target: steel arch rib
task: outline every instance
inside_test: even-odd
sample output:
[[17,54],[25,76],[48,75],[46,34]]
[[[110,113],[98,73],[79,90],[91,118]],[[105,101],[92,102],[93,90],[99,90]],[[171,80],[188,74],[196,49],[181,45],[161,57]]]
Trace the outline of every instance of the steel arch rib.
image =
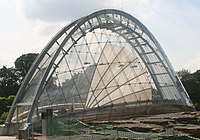
[[25,93],[25,89],[26,89],[28,84],[34,73],[41,61],[44,57],[48,51],[57,40],[58,39],[68,30],[78,22],[78,20],[75,20],[75,21],[71,23],[58,32],[50,41],[42,51],[40,54],[36,59],[31,66],[22,83],[22,84],[19,89],[17,93],[16,97],[13,102],[7,118],[5,122],[5,123],[10,124],[11,122],[11,120],[15,110],[14,109],[16,108],[16,104],[19,103],[19,102],[22,98]]

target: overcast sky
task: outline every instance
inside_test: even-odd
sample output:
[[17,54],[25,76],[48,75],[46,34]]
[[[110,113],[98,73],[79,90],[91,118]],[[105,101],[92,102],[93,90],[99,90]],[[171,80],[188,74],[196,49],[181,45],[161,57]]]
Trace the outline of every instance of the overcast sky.
[[187,69],[193,72],[200,68],[200,0],[0,0],[0,68],[5,65],[9,67],[14,66],[14,60],[23,54],[34,52],[40,53],[48,42],[63,26],[67,25],[70,21],[90,13],[97,10],[108,8],[114,8],[125,11],[138,19],[151,31],[163,48],[172,64],[177,71],[183,68]]

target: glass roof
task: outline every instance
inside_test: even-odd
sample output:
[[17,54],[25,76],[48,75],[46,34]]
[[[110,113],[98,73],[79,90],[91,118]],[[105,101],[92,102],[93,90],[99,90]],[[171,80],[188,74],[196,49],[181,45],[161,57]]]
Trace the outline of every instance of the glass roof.
[[22,107],[14,113],[13,120],[16,120],[16,113],[20,114],[21,119],[26,119],[28,112],[31,119],[37,114],[36,108],[40,110],[51,107],[55,109],[55,112],[63,108],[67,113],[82,112],[83,115],[88,110],[95,110],[101,112],[100,108],[113,107],[121,105],[125,105],[138,106],[146,104],[154,104],[160,102],[169,102],[175,104],[180,104],[188,106],[192,105],[188,95],[177,76],[163,50],[159,44],[145,26],[136,19],[120,11],[112,11],[106,11],[94,13],[84,18],[82,18],[70,24],[61,30],[50,42],[41,53],[29,73],[16,98],[16,103],[28,103],[33,105],[31,106]]

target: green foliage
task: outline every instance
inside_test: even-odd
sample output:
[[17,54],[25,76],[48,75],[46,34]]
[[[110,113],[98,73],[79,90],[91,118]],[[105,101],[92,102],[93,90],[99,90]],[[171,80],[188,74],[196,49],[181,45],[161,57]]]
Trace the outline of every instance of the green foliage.
[[183,69],[177,72],[178,76],[182,79],[184,79],[188,77],[190,77],[191,74],[189,70]]
[[183,70],[185,71],[180,71],[180,73],[179,74],[181,73],[181,76],[179,75],[180,77],[183,84],[189,95],[197,110],[200,110],[200,70],[198,70],[194,73],[190,74],[188,70]]
[[0,116],[0,124],[3,124],[5,121],[8,115],[8,112],[3,112]]
[[12,95],[6,98],[7,97],[0,97],[0,124],[5,122],[6,119],[8,114],[9,109],[9,105],[10,107],[12,103],[15,97],[15,96]]
[[0,96],[7,97],[10,95],[15,95],[19,87],[19,78],[17,74],[16,69],[11,67],[12,68],[8,68],[4,66],[2,67],[4,68],[0,68]]
[[0,97],[0,116],[3,112],[7,112],[8,108],[7,107],[8,103],[7,105],[7,98],[3,97]]
[[4,68],[0,68],[0,96],[5,97],[7,97],[11,95],[16,95],[17,92],[20,86],[22,81],[27,73],[30,67],[37,56],[39,54],[33,53],[28,53],[30,54],[25,54],[16,59],[15,64],[15,68],[11,67],[12,68],[8,68],[5,66],[2,67]]
[[7,97],[7,100],[12,103],[13,99],[14,101],[15,96],[13,95],[11,95]]
[[194,74],[193,72],[193,76],[199,81],[200,81],[200,70],[197,70]]
[[20,77],[21,82],[25,76],[28,72],[28,71],[35,59],[38,55],[37,53],[27,53],[29,54],[24,54],[16,59],[14,63],[15,63],[15,67],[17,70]]
[[8,112],[3,112],[5,113],[1,114],[0,120],[4,120],[5,121],[8,115]]
[[39,54],[33,53],[28,53],[30,54],[25,54],[16,59],[15,64],[15,68],[11,67],[12,68],[6,68],[8,67],[4,66],[1,68],[0,69],[0,122],[4,121],[6,118],[8,114],[9,109],[8,106],[11,106],[17,92],[20,86],[22,81],[27,73],[30,67],[37,56]]

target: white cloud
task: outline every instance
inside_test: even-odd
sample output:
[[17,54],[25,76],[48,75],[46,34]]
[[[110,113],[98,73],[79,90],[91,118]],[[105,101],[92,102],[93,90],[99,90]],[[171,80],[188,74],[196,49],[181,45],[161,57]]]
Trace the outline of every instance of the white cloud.
[[[2,44],[3,46],[1,48],[1,52],[4,52],[2,53],[1,53],[0,58],[2,65],[6,65],[11,66],[15,63],[14,62],[13,60],[15,60],[16,55],[14,54],[19,53],[22,51],[17,47],[19,46],[23,46],[23,42],[24,42],[22,38],[19,37],[21,36],[14,36],[13,34],[9,34],[3,37],[0,36],[1,38],[0,42],[4,42]],[[5,46],[7,47],[4,47]]]
[[191,56],[191,58],[187,60],[183,66],[184,70],[185,69],[191,70],[191,72],[195,72],[196,70],[200,69],[200,50],[198,53],[197,52],[195,56]]
[[73,19],[84,15],[95,10],[105,7],[107,7],[106,4],[107,3],[106,0],[99,1],[99,0],[96,1],[92,0],[85,0],[83,1],[77,0],[36,0],[32,1],[22,0],[21,3],[21,9],[24,14],[24,16],[30,19],[38,19],[44,21],[50,22],[54,22],[65,21],[69,19]]
[[[200,41],[198,37],[200,32],[200,28],[197,27],[200,25],[200,6],[199,8],[187,2],[179,4],[167,1],[161,2],[163,3],[160,3],[159,11],[160,12],[155,15],[154,15],[153,19],[146,21],[146,23],[152,32],[161,44],[167,55],[171,61],[175,69],[178,70],[182,69],[189,60],[194,61],[196,61],[194,56],[198,52],[200,52],[200,48],[199,48],[198,44],[200,44]],[[196,65],[190,68],[191,71],[195,71],[196,69],[200,69],[200,65]]]
[[[192,67],[191,69],[198,69],[199,56],[195,53],[200,51],[198,44],[200,44],[199,36],[200,28],[197,27],[200,25],[200,7],[198,2],[189,2],[185,0],[181,2],[178,0],[171,1],[149,0],[80,0],[36,0],[32,1],[22,0],[0,0],[0,18],[2,19],[0,29],[0,45],[0,68],[2,64],[12,65],[15,59],[24,53],[35,52],[40,52],[52,37],[64,26],[70,21],[100,9],[111,8],[122,10],[132,15],[140,20],[155,36],[162,45],[172,63],[176,70],[178,70],[184,67]],[[191,62],[195,62],[197,68],[190,66]],[[5,56],[9,54],[9,58]],[[194,55],[197,57],[192,57]]]
[[50,23],[42,21],[38,21],[40,20],[36,21],[35,21],[32,34],[35,36],[40,35],[45,36],[52,35],[53,33],[55,34],[57,30],[62,28],[62,24],[60,23]]
[[8,5],[10,0],[0,0],[0,6],[7,6]]
[[20,8],[19,8],[25,17],[32,20],[39,20],[49,22],[57,22],[70,20],[75,19],[88,14],[94,11],[96,11],[100,9],[111,8],[115,8],[127,11],[133,11],[138,15],[145,19],[150,17],[158,11],[156,10],[159,5],[159,0],[106,0],[82,0],[84,1],[76,0],[37,0],[31,1],[23,0],[19,0],[18,4]]

